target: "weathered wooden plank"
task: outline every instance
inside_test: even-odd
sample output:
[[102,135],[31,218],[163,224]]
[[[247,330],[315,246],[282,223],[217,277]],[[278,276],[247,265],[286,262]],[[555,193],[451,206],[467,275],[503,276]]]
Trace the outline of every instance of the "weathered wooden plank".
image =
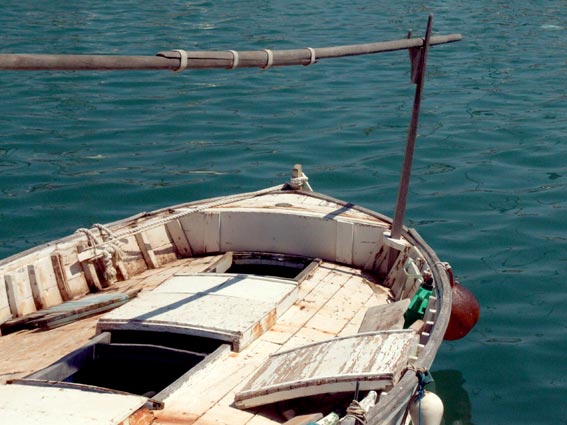
[[123,260],[124,259],[118,259],[115,265],[117,269],[122,277],[123,280],[128,280],[130,276],[127,268]]
[[145,271],[148,267],[141,251],[135,236],[131,234],[131,236],[126,237],[119,240],[120,247],[124,254],[124,265],[127,270],[127,275],[134,276]]
[[309,322],[307,325],[320,330],[337,335],[349,324],[360,309],[367,303],[370,298],[375,296],[371,288],[366,284],[365,279],[358,276],[351,276],[344,284],[329,300]]
[[180,225],[184,231],[186,239],[191,242],[192,255],[199,255],[205,253],[204,240],[205,230],[205,215],[202,213],[192,213],[179,218]]
[[352,335],[358,333],[359,328],[368,309],[375,306],[380,305],[387,303],[390,298],[387,294],[383,293],[376,293],[376,291],[356,313],[351,320],[341,331],[337,336],[345,336]]
[[[403,269],[406,262],[409,257],[408,255],[409,251],[409,247],[405,247],[399,254],[393,264],[393,265],[385,279],[383,284],[385,287],[392,288],[392,292],[394,287],[399,288],[400,286],[399,281],[403,280],[402,285],[405,280],[405,274]],[[396,294],[394,294],[397,301],[401,295],[399,292]]]
[[[304,297],[302,304],[303,308],[309,313],[308,321],[303,324],[305,328],[314,330],[320,335],[326,335],[326,338],[336,335],[339,330],[345,325],[342,320],[337,321],[333,316],[333,310],[329,309],[323,314],[322,310],[328,301],[333,298],[351,276],[332,270],[317,286]],[[293,338],[284,344],[284,347],[297,345]]]
[[[258,339],[248,347],[245,353],[236,353],[227,351],[203,368],[199,368],[173,393],[163,400],[169,412],[175,412],[175,416],[168,415],[165,411],[155,411],[160,424],[176,425],[180,423],[192,423],[209,411],[214,406],[250,377],[267,356],[275,350],[278,346]],[[232,403],[232,397],[227,405]]]
[[25,316],[27,314],[35,312],[36,308],[32,292],[30,285],[26,268],[21,268],[11,273],[4,274],[4,278],[8,302],[12,316],[17,317]]
[[290,308],[281,318],[277,320],[273,327],[264,334],[263,339],[276,344],[284,344],[292,338],[316,312],[319,307],[317,306],[307,304],[301,300],[292,305]]
[[53,329],[79,320],[88,317],[105,312],[121,305],[128,301],[135,293],[130,294],[120,293],[109,293],[107,294],[88,295],[79,299],[69,301],[24,315],[17,319],[9,320],[2,325],[2,331],[5,335],[22,329]]
[[94,262],[95,259],[102,256],[102,251],[87,247],[86,242],[80,242],[77,247],[78,251],[77,257],[82,269],[88,286],[91,292],[96,292],[102,290],[103,286],[99,278]]
[[425,324],[423,320],[417,319],[414,323],[409,326],[409,328],[414,330],[418,333],[422,332],[423,329]]
[[159,265],[163,265],[175,260],[178,258],[176,247],[169,234],[165,225],[150,228],[142,233],[147,240],[148,244],[156,258]]
[[78,251],[77,257],[78,261],[82,263],[83,262],[93,260],[102,257],[103,253],[101,249],[89,247],[87,245],[84,241],[78,244],[78,248],[79,252]]
[[[347,337],[337,338],[287,351],[277,353],[271,356],[235,397],[235,405],[240,408],[248,408],[293,398],[326,393],[352,391],[359,384],[361,390],[381,390],[391,387],[407,363],[408,357],[413,353],[417,338],[414,330],[401,330],[360,334]],[[317,359],[317,363],[310,360]]]
[[223,255],[216,261],[210,264],[205,270],[205,272],[212,273],[224,273],[232,266],[233,258],[233,252],[228,252]]
[[148,268],[154,269],[159,268],[159,263],[157,258],[147,237],[144,232],[140,232],[135,234],[135,238],[138,244],[141,253]]
[[248,277],[228,274],[193,274],[174,276],[153,291],[141,294],[139,298],[101,318],[98,326],[100,330],[126,329],[131,330],[139,329],[170,332],[209,337],[232,343],[235,350],[239,351],[261,335],[275,323],[276,318],[291,306],[297,298],[297,286],[290,281],[257,276]]
[[51,259],[52,265],[56,280],[59,291],[63,300],[67,301],[72,299],[74,295],[69,285],[61,257],[59,254],[52,254]]
[[353,243],[352,264],[357,267],[364,268],[368,262],[371,255],[379,250],[379,247],[383,245],[383,238],[384,228],[376,225],[371,225],[363,223],[355,223],[353,230]]
[[265,340],[280,344],[284,344],[291,338],[318,312],[321,307],[329,298],[313,294],[311,298],[306,300],[307,295],[314,291],[318,285],[323,285],[332,270],[330,267],[323,267],[316,270],[311,278],[304,281],[301,285],[299,291],[298,300],[276,323],[264,336]]
[[59,258],[62,272],[67,282],[68,287],[72,296],[80,296],[89,293],[89,289],[86,280],[77,260],[76,254],[77,250],[74,244],[62,243],[57,245],[57,250],[55,251]]
[[389,304],[385,304],[369,308],[367,311],[359,329],[359,333],[368,332],[391,329],[402,329],[404,322],[404,315],[409,305],[410,301],[408,298],[400,301]]
[[322,331],[323,330],[316,329],[309,327],[303,327],[292,336],[286,343],[282,345],[280,351],[296,348],[302,346],[327,340],[336,336],[335,334]]
[[[41,386],[15,385],[0,385],[0,424],[43,424],[47,425],[82,424],[87,425],[110,424],[117,424],[135,412],[146,403],[147,399],[140,396],[121,394],[112,394],[90,391],[81,391],[74,389]],[[102,410],[100,406],[105,406]]]
[[13,317],[11,311],[7,293],[6,288],[5,280],[4,276],[0,274],[0,324]]
[[180,256],[184,258],[190,257],[193,255],[192,250],[190,244],[182,227],[178,219],[170,221],[166,224],[166,228],[169,235],[172,240],[177,251]]
[[102,290],[103,286],[100,280],[95,266],[93,262],[94,258],[92,250],[87,248],[83,243],[78,249],[81,251],[78,255],[78,259],[81,265],[87,284],[92,292],[96,292]]
[[303,299],[312,291],[319,285],[327,281],[327,277],[328,277],[334,268],[328,265],[330,264],[323,261],[313,272],[308,279],[303,280],[300,284],[300,289],[299,298]]
[[341,263],[350,264],[352,263],[353,255],[354,227],[353,223],[342,221],[337,221],[336,253],[336,261]]
[[387,262],[389,253],[389,249],[384,245],[378,245],[375,251],[372,251],[369,255],[367,262],[363,268],[368,271],[374,272],[380,276],[385,276],[387,273]]
[[237,409],[232,406],[231,403],[234,399],[235,391],[233,389],[228,393],[206,412],[204,413],[202,417],[197,420],[194,425],[209,425],[212,423],[236,425],[245,425],[252,421],[256,415],[257,409],[251,410],[250,411]]
[[[235,251],[256,251],[275,252],[300,255],[310,257],[335,260],[336,254],[336,222],[322,217],[315,217],[307,215],[285,214],[277,214],[260,210],[256,213],[248,211],[222,211],[222,227],[220,249],[224,251],[230,250]],[[254,238],[250,237],[251,228],[254,232]]]
[[45,307],[48,307],[44,303],[41,294],[41,290],[38,282],[36,273],[35,268],[33,264],[27,266],[28,276],[29,281],[33,299],[35,304],[36,310],[40,310]]
[[162,249],[165,247],[172,247],[172,241],[170,235],[165,226],[154,226],[143,232],[149,241],[154,250]]
[[317,302],[322,299],[327,300],[331,298],[346,282],[351,276],[348,275],[337,270],[331,270],[327,276],[324,281],[322,281],[311,291],[304,298],[306,302]]
[[[299,300],[276,324],[264,337],[270,341],[283,344],[284,349],[329,338],[336,335],[337,328],[329,329],[329,324],[325,320],[319,321],[316,317],[325,304],[342,288],[353,275],[343,272],[333,264],[323,262],[311,278],[304,281],[300,288]],[[336,327],[343,327],[345,321],[341,321]]]
[[221,220],[221,213],[217,212],[208,212],[205,214],[204,221],[205,231],[203,243],[205,252],[209,253],[209,252],[213,253],[221,251],[220,246]]
[[193,257],[189,259],[186,263],[185,267],[179,272],[186,273],[193,273],[204,272],[210,265],[215,263],[222,258],[223,254],[213,255],[202,257]]
[[57,281],[51,260],[49,256],[47,256],[40,259],[34,263],[34,270],[39,293],[44,307],[49,307],[64,302],[58,286]]
[[168,267],[157,269],[148,269],[125,282],[129,287],[141,287],[145,291],[151,290],[159,286],[176,273],[189,270],[186,261],[188,260],[179,260],[179,264],[168,264]]

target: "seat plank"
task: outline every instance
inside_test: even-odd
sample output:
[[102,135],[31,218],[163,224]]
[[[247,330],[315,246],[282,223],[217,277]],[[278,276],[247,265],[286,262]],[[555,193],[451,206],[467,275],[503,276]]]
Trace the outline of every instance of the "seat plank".
[[244,409],[294,398],[334,392],[354,391],[358,382],[361,390],[386,390],[394,384],[407,364],[409,357],[414,354],[417,343],[417,336],[414,330],[398,330],[367,333],[323,341],[272,355],[235,397],[235,406]]
[[404,315],[410,303],[410,299],[404,299],[393,303],[375,306],[368,309],[360,326],[359,333],[360,333],[391,329],[399,329],[403,328],[404,322]]

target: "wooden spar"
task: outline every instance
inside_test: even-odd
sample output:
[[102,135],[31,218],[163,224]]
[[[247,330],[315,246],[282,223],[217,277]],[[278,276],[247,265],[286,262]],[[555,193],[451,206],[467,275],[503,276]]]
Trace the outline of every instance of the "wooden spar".
[[[412,79],[416,84],[416,89],[410,125],[409,127],[403,165],[402,170],[395,211],[390,237],[395,240],[400,238],[404,220],[411,173],[412,164],[418,124],[420,108],[425,76],[427,56],[431,40],[432,15],[429,15],[424,43],[420,53],[410,50],[410,54],[412,61]],[[395,260],[397,253],[393,250],[389,257],[389,265],[391,266]],[[413,70],[415,62],[416,58],[418,61],[417,68]]]
[[[182,52],[187,54],[187,69],[234,68],[239,68],[276,66],[307,65],[322,59],[371,54],[422,47],[425,41],[420,38],[415,38],[365,44],[318,48],[310,49],[244,51],[240,52],[228,51],[179,51],[161,52],[154,56],[80,55],[20,54],[0,54],[0,70],[107,70],[179,70],[181,62]],[[444,44],[459,41],[463,37],[459,34],[452,34],[444,36],[430,37],[430,45]]]

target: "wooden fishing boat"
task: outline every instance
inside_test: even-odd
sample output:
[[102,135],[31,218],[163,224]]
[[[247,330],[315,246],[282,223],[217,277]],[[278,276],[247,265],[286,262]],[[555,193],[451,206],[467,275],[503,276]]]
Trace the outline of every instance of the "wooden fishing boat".
[[[451,318],[452,273],[415,231],[402,226],[405,200],[403,176],[395,221],[380,214],[313,191],[299,164],[294,167],[290,181],[261,191],[185,203],[87,229],[0,261],[0,423],[28,424],[280,424],[335,423],[343,416],[341,423],[397,424],[406,423],[408,407],[422,386]],[[270,66],[313,63],[323,58],[409,48],[418,64],[416,99],[420,97],[428,45],[457,41],[461,36],[430,37],[430,25],[425,38],[338,48],[285,51],[196,53],[177,51],[156,57],[163,68]],[[0,69],[101,69],[127,68],[116,58],[55,57],[23,55],[0,55]],[[138,59],[134,67],[156,69],[155,58]],[[415,139],[418,102],[408,139]],[[411,166],[411,152],[405,163]]]

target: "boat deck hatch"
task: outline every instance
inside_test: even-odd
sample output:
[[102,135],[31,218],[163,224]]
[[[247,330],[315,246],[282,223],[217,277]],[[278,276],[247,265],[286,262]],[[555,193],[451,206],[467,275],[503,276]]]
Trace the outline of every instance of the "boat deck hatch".
[[39,380],[98,387],[153,398],[187,373],[221,346],[222,342],[204,338],[176,335],[154,334],[150,332],[118,332],[114,334],[106,332],[99,335],[88,344],[64,357],[50,366],[26,377],[24,381]]
[[152,291],[141,293],[137,298],[100,318],[97,325],[98,332],[115,331],[143,331],[164,332],[189,336],[204,337],[230,343],[234,351],[239,352],[273,326],[278,318],[297,300],[299,289],[296,281],[288,279],[243,274],[221,273],[186,273],[178,272]]
[[286,254],[259,252],[227,252],[218,260],[207,268],[204,272],[221,273],[229,273],[277,277],[290,279],[300,282],[306,277],[320,264],[321,260],[308,257]]

